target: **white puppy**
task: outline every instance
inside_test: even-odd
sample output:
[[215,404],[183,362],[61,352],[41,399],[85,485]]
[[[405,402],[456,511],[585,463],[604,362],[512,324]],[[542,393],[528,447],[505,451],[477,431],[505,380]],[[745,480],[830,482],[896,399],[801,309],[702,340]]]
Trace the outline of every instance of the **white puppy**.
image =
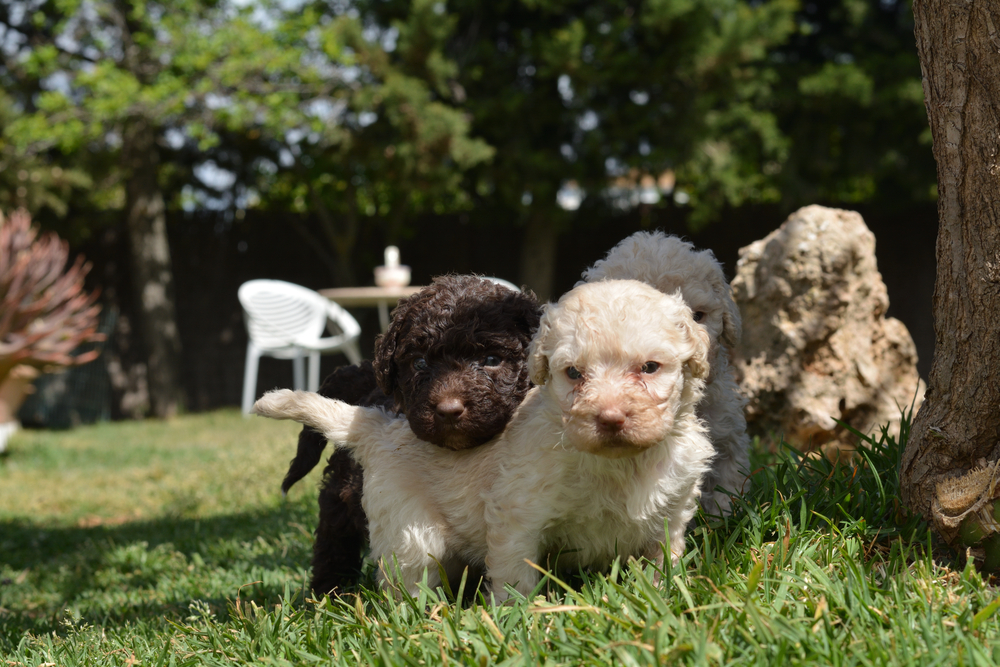
[[[730,352],[739,342],[741,334],[740,315],[721,267],[710,250],[697,251],[692,244],[659,231],[645,232],[640,231],[621,241],[582,275],[586,283],[607,279],[638,279],[666,293],[680,291],[698,323],[710,336],[712,346],[709,356],[711,371],[707,379],[705,396],[697,407],[698,414],[708,425],[710,438],[717,452],[711,470],[702,483],[702,503],[706,510],[716,514],[730,511],[730,493],[741,494],[749,471],[749,438],[746,431],[745,402],[730,367]],[[726,491],[715,491],[719,486]]]
[[506,599],[504,583],[527,595],[538,582],[539,573],[525,561],[545,563],[547,557],[558,556],[561,567],[606,567],[616,557],[644,556],[660,564],[665,536],[675,563],[683,552],[685,529],[696,509],[700,481],[714,453],[693,408],[702,396],[709,344],[707,334],[694,323],[692,312],[678,295],[666,295],[637,281],[609,281],[578,286],[545,311],[529,352],[529,372],[535,384],[505,431],[488,444],[457,452],[427,444],[415,438],[406,421],[376,409],[355,407],[310,393],[281,390],[268,393],[253,406],[256,413],[279,419],[293,419],[321,431],[332,444],[349,447],[364,469],[363,506],[368,517],[373,557],[380,562],[381,576],[397,567],[403,584],[413,594],[425,568],[431,585],[438,584],[438,562],[452,579],[466,566],[484,568],[496,600]]

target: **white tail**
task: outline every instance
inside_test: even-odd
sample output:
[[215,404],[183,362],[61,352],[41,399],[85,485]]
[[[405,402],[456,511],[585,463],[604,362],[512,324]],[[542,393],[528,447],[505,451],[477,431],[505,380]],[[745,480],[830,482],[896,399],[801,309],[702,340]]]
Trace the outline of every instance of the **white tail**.
[[253,405],[252,413],[279,420],[292,420],[318,430],[335,446],[353,449],[362,447],[370,441],[378,442],[377,433],[393,419],[378,409],[358,407],[311,392],[282,389],[268,392]]

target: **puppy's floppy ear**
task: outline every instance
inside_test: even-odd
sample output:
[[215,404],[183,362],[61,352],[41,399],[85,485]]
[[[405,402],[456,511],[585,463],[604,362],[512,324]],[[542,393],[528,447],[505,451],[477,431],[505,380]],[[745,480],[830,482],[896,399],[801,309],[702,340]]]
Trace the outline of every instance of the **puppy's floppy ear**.
[[541,307],[534,293],[525,287],[522,291],[516,292],[503,288],[504,293],[499,298],[503,306],[504,317],[510,318],[503,325],[510,335],[514,336],[521,347],[521,351],[525,351],[538,328],[541,311]]
[[721,342],[730,349],[734,349],[739,345],[742,333],[741,316],[738,307],[732,297],[727,285],[725,291],[723,318],[723,330],[720,336]]
[[399,388],[398,383],[399,370],[395,358],[401,340],[405,333],[406,325],[411,298],[405,298],[400,300],[393,312],[390,324],[386,332],[378,337],[375,342],[373,365],[377,384],[380,390],[387,395],[394,396]]
[[384,394],[392,396],[397,384],[398,369],[395,362],[394,357],[396,346],[396,336],[390,336],[388,331],[377,337],[375,342],[373,366],[378,387]]
[[708,356],[711,344],[708,332],[702,327],[695,325],[692,317],[689,324],[685,319],[684,326],[688,333],[688,339],[691,344],[691,355],[685,362],[692,376],[696,378],[707,378],[711,370]]
[[732,291],[720,268],[712,289],[722,305],[723,328],[719,338],[721,344],[732,350],[740,343],[742,330],[740,312],[732,296]]
[[549,321],[550,306],[545,304],[542,308],[542,314],[537,332],[532,339],[529,347],[528,362],[529,379],[536,385],[544,385],[550,377],[548,358],[545,350],[547,346],[547,339],[551,329]]

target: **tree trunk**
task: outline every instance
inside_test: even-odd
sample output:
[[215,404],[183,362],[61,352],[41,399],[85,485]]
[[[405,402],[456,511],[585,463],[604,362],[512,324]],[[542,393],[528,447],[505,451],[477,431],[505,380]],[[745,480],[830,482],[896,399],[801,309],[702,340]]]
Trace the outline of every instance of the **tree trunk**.
[[[353,261],[359,226],[356,208],[356,190],[353,185],[348,185],[346,196],[347,201],[351,202],[346,213],[337,216],[327,207],[319,193],[313,188],[305,169],[299,169],[302,179],[307,185],[313,207],[313,213],[317,216],[327,247],[319,248],[313,245],[317,252],[323,255],[334,286],[339,287],[346,287],[358,284],[355,279]],[[328,251],[333,250],[332,256]]]
[[527,222],[521,250],[521,259],[520,282],[533,290],[543,303],[553,297],[555,266],[557,251],[558,228],[545,214],[534,214]]
[[923,73],[923,84],[937,167],[939,202],[939,231],[937,243],[937,273],[933,307],[937,343],[925,400],[915,419],[901,465],[901,486],[903,503],[930,520],[938,482],[963,474],[1000,454],[1000,224],[1000,72],[1000,3],[996,0],[915,0],[913,4],[916,40]]
[[126,209],[134,292],[139,310],[139,326],[147,358],[147,373],[151,412],[158,417],[169,417],[176,413],[182,394],[179,380],[180,342],[175,314],[171,260],[166,230],[165,206],[158,182],[159,159],[154,130],[147,120],[136,117],[125,129],[122,148],[123,165],[126,173]]

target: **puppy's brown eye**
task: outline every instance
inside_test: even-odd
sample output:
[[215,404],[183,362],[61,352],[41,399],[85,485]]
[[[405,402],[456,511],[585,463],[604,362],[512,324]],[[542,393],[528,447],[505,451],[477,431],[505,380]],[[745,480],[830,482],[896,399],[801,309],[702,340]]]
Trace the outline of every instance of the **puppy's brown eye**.
[[647,374],[651,374],[656,372],[660,368],[660,364],[656,362],[652,361],[646,361],[641,368],[641,372]]
[[488,355],[483,362],[483,366],[491,367],[500,365],[502,361],[500,357],[495,355]]
[[695,311],[693,314],[693,318],[695,322],[701,322],[705,315],[706,314],[702,311]]
[[428,366],[427,361],[423,358],[416,358],[412,363],[412,367],[415,371],[419,371],[426,370]]
[[567,377],[571,380],[577,380],[582,377],[582,373],[576,368],[571,366],[566,369],[566,373]]

